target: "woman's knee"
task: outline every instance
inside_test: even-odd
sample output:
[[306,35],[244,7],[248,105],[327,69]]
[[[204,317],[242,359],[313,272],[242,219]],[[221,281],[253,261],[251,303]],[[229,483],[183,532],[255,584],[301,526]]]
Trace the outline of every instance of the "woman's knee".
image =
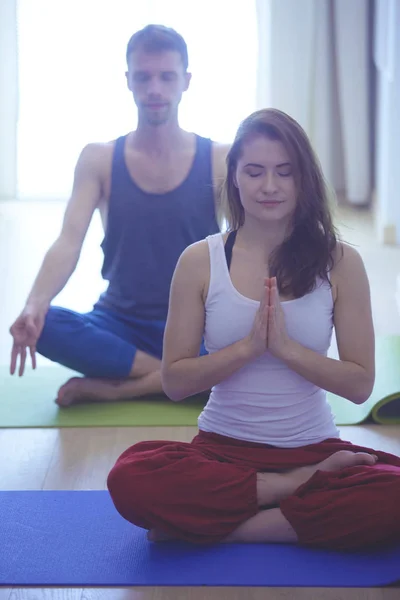
[[366,502],[369,502],[370,510],[367,519],[369,523],[365,525],[372,531],[372,538],[376,537],[378,543],[396,542],[400,542],[400,467],[385,465],[380,469],[380,477],[377,477],[375,491],[372,483],[370,494],[366,495]]
[[[133,468],[122,464],[117,463],[110,472],[107,479],[107,486],[112,500],[116,509],[123,518],[132,523],[143,528],[148,529],[152,528],[151,517],[149,513],[149,507],[153,505],[156,500],[157,494],[150,489],[143,481],[143,477],[138,477]],[[155,487],[153,482],[153,489]]]
[[286,499],[281,505],[285,515],[296,531],[302,544],[310,546],[328,548],[338,550],[357,550],[400,541],[400,468],[388,465],[380,465],[375,467],[353,468],[347,477],[340,473],[327,473],[319,472],[313,479],[313,489],[308,490],[303,486],[302,491]]
[[163,492],[162,488],[166,479],[162,472],[158,472],[158,452],[154,454],[148,450],[157,450],[161,444],[156,442],[141,442],[125,451],[120,457],[110,472],[107,479],[107,487],[113,502],[118,512],[127,520],[141,527],[149,529],[154,526],[154,517],[158,512],[157,507],[163,497]]

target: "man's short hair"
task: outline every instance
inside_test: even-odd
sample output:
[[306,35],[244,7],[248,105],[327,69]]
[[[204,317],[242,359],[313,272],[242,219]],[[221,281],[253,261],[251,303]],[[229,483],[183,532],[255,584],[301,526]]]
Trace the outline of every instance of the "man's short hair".
[[153,53],[168,51],[175,51],[179,53],[181,57],[185,72],[188,67],[188,53],[186,43],[182,36],[173,29],[162,25],[150,24],[133,34],[129,41],[127,46],[126,57],[127,63],[131,54],[135,51],[140,49],[146,52]]

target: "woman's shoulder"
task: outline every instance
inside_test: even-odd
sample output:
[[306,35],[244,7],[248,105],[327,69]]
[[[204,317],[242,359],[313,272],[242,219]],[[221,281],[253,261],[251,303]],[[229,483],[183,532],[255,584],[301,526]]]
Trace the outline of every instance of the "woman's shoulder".
[[210,278],[210,259],[209,238],[206,238],[190,245],[184,250],[179,259],[174,276],[175,284],[178,282],[182,289],[190,287],[192,291],[196,290],[201,295],[204,303],[207,296]]
[[348,280],[356,281],[361,278],[365,278],[366,272],[363,259],[359,251],[354,246],[344,242],[339,241],[336,246],[332,256],[333,260],[333,264],[330,276],[331,283],[334,287],[338,288],[346,284]]
[[209,263],[210,257],[210,248],[216,246],[224,241],[224,235],[220,233],[211,235],[204,239],[191,244],[183,252],[180,258],[180,262],[191,267],[201,266],[203,264]]
[[183,251],[183,252],[180,258],[180,262],[190,263],[198,261],[203,259],[207,255],[208,251],[208,239],[204,239],[191,244]]
[[332,272],[344,273],[355,268],[360,268],[363,264],[363,260],[360,253],[353,245],[346,243],[342,241],[338,241],[332,255],[333,263]]
[[184,273],[190,282],[199,281],[204,281],[209,276],[210,266],[209,267],[210,259],[210,255],[208,238],[195,242],[188,246],[182,253],[178,261],[176,272]]

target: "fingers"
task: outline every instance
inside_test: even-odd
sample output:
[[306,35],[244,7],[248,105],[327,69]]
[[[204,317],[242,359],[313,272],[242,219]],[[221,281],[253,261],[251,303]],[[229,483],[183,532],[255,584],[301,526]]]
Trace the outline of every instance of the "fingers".
[[266,300],[265,287],[261,297],[260,303],[259,310],[261,314],[265,311],[264,310],[266,304]]
[[268,286],[267,288],[266,286],[264,295],[265,299],[265,305],[267,306],[271,305],[270,304],[271,289]]
[[26,358],[27,352],[25,347],[22,347],[20,351],[20,358],[19,375],[20,377],[23,375],[25,368]]
[[273,285],[277,286],[277,278],[275,277],[267,277],[265,278],[264,279],[264,285],[267,287],[272,287]]
[[261,298],[260,305],[258,311],[259,318],[261,323],[265,326],[266,324],[267,315],[268,303],[269,300],[268,295],[269,295],[266,289],[265,288]]
[[268,306],[266,310],[267,320],[267,347],[269,348],[272,344],[275,337],[276,332],[275,331],[276,327],[275,326],[275,310],[273,306]]
[[270,342],[270,336],[274,336],[276,325],[276,309],[279,302],[279,297],[277,288],[276,283],[276,278],[270,278],[270,282],[271,286],[268,291],[269,295],[269,300],[268,304],[266,308],[267,319],[268,325],[267,324],[268,340],[268,346]]
[[11,353],[10,370],[10,375],[14,375],[16,369],[17,361],[20,351],[19,347],[14,344],[13,345]]
[[264,289],[261,299],[259,310],[260,319],[263,326],[267,328],[268,320],[268,308],[270,301],[270,289],[267,285]]
[[271,278],[264,278],[264,293],[260,305],[260,311],[264,311],[265,307],[271,306],[275,306],[279,301],[279,295],[277,287],[277,280],[275,276]]
[[272,278],[271,279],[271,283],[270,302],[270,306],[276,306],[280,303],[279,292],[278,290],[276,277]]
[[[18,374],[22,376],[25,370],[25,366],[26,362],[27,352],[26,348],[19,346],[14,345],[11,352],[10,369],[10,374],[13,375],[15,374],[17,367],[18,357],[20,357],[20,362]],[[36,349],[33,345],[29,350],[32,363],[32,368],[36,369],[37,364],[36,357]]]
[[31,360],[33,369],[36,369],[37,364],[36,359],[36,349],[33,345],[29,348]]
[[269,311],[271,299],[270,297],[271,295],[271,291],[269,287],[267,287],[265,292],[266,300],[266,304],[264,312],[264,316],[266,328],[267,344],[268,346],[269,327],[270,329],[269,316]]

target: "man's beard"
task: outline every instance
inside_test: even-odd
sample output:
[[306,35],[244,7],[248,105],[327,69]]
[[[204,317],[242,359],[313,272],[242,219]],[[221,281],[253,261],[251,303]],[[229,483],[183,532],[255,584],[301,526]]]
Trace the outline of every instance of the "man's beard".
[[168,121],[170,114],[170,110],[171,109],[168,108],[157,111],[145,110],[146,121],[147,121],[149,125],[155,126],[159,126],[164,124]]

